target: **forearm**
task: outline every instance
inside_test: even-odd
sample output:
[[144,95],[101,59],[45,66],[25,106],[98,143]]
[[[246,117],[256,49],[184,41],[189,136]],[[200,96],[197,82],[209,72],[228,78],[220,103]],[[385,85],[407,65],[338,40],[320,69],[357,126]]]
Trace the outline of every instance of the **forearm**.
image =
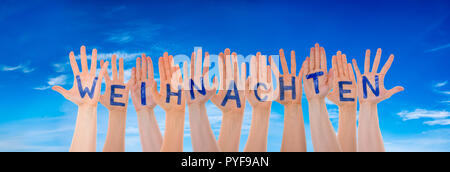
[[355,105],[347,106],[340,106],[339,109],[339,115],[338,134],[338,140],[342,149],[342,151],[347,152],[356,152],[356,103]]
[[324,99],[315,99],[313,100],[309,100],[309,112],[311,132],[312,139],[314,150],[317,152],[334,152],[341,151],[337,138],[330,121],[329,118]]
[[143,152],[158,152],[161,150],[162,140],[162,135],[155,116],[154,113],[153,109],[143,109],[139,111],[137,111],[137,113],[139,130],[141,143]]
[[126,116],[126,111],[114,111],[114,110],[109,112],[109,118],[108,129],[105,143],[103,151],[106,152],[124,152],[125,150],[125,136]]
[[270,112],[270,108],[266,109],[253,108],[252,116],[252,120],[249,135],[247,141],[247,143],[244,149],[244,152],[263,152],[267,151],[267,145],[268,129]]
[[171,111],[166,111],[166,120],[165,131],[163,140],[161,148],[161,152],[181,152],[183,151],[183,147],[184,125],[184,120],[185,114],[184,110],[182,111],[178,110],[175,110]]
[[191,104],[193,105],[189,105],[189,116],[191,132],[191,137],[192,141],[193,149],[196,152],[216,152],[220,151],[209,122],[208,117],[206,112],[206,108],[204,104],[199,105],[197,104]]
[[358,132],[358,151],[363,152],[384,152],[385,150],[381,133],[379,125],[377,110],[377,105],[375,104],[364,103],[360,105],[359,125]]
[[218,140],[218,144],[220,148],[221,151],[226,152],[238,152],[239,150],[239,144],[242,125],[243,117],[243,112],[233,113],[227,112],[229,113],[223,113],[223,118],[222,122],[219,136]]
[[96,150],[96,146],[97,124],[97,106],[89,106],[83,105],[85,106],[80,106],[78,107],[78,111],[76,125],[73,137],[71,146],[69,151],[72,152],[95,152]]
[[301,105],[287,105],[285,106],[284,115],[284,123],[283,136],[281,148],[281,152],[306,152],[306,145],[305,132],[303,116]]

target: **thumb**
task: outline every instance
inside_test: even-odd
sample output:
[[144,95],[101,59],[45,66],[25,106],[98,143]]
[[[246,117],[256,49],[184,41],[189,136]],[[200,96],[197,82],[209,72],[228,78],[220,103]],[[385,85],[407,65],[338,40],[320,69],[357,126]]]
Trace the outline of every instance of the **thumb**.
[[65,97],[68,96],[68,90],[65,89],[60,86],[53,86],[52,89],[53,90],[59,93]]
[[404,88],[401,86],[397,86],[393,88],[389,90],[388,90],[383,99],[383,100],[386,99],[390,98],[391,96],[399,92],[404,91]]

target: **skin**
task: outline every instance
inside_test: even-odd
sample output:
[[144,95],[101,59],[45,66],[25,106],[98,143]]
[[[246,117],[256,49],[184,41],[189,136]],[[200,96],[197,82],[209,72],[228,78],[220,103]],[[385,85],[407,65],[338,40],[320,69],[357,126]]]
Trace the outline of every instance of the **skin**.
[[[100,103],[104,106],[109,110],[109,121],[107,134],[105,144],[103,150],[105,152],[125,152],[125,131],[126,115],[128,102],[129,88],[129,84],[124,84],[124,77],[123,58],[119,58],[119,73],[117,73],[116,55],[112,55],[111,65],[112,71],[112,80],[111,80],[107,71],[105,74],[105,82],[106,88],[104,94],[100,96]],[[125,89],[115,89],[115,94],[120,94],[123,96],[120,98],[114,98],[114,102],[124,103],[126,105],[122,106],[112,105],[111,103],[112,85],[120,85],[125,86]],[[103,66],[105,61],[101,60],[100,65]]]
[[[305,94],[308,100],[309,106],[309,114],[311,129],[311,133],[314,151],[321,152],[325,151],[328,152],[336,152],[341,151],[341,149],[335,133],[330,121],[326,107],[325,98],[328,94],[334,82],[333,79],[333,68],[328,74],[327,69],[326,55],[324,48],[319,46],[319,44],[315,44],[315,47],[311,48],[310,57],[307,57],[303,64],[302,68],[304,71],[303,79]],[[318,95],[315,91],[314,83],[312,78],[306,80],[306,76],[317,72],[322,72],[325,74],[318,77],[319,91]]]
[[[184,91],[181,91],[181,100],[180,104],[177,103],[178,99],[176,96],[171,96],[170,101],[166,103],[166,96],[168,93],[166,89],[168,85],[172,92],[178,92],[179,88],[177,87],[180,86],[182,90],[183,82],[180,71],[178,65],[174,67],[173,60],[173,56],[165,52],[163,57],[159,57],[159,71],[161,87],[159,93],[155,83],[152,87],[153,97],[157,105],[161,106],[166,113],[166,128],[161,148],[161,152],[182,152],[183,150],[184,121],[185,117],[185,108],[186,102],[185,95]],[[185,61],[183,67],[186,68],[187,64]]]
[[82,98],[78,89],[78,82],[75,78],[80,75],[80,80],[83,87],[92,88],[94,78],[96,77],[97,59],[97,50],[93,48],[91,62],[91,71],[88,70],[86,50],[86,46],[81,46],[80,51],[80,55],[82,68],[82,72],[80,73],[75,57],[74,52],[70,52],[70,62],[74,76],[73,86],[69,91],[59,86],[53,86],[52,89],[56,91],[72,102],[78,105],[77,121],[71,146],[69,151],[74,152],[92,152],[96,151],[97,106],[100,98],[101,82],[108,66],[108,62],[102,65],[94,91],[92,100],[87,94]]
[[[261,56],[260,51],[256,55],[251,58],[250,67],[250,75],[247,80],[247,89],[245,94],[246,98],[249,102],[252,107],[252,121],[249,134],[246,145],[244,149],[245,152],[263,152],[267,151],[267,145],[268,129],[271,106],[273,98],[273,87],[271,75],[271,68],[267,64],[267,60],[266,56]],[[257,95],[255,93],[255,89],[258,83],[263,84],[267,86],[266,90],[262,85],[257,88]],[[256,96],[260,97],[261,100],[258,100]]]
[[[218,93],[211,98],[211,101],[221,110],[223,114],[223,118],[221,126],[220,135],[219,133],[218,143],[221,151],[228,152],[235,152],[239,151],[239,143],[242,124],[245,106],[245,99],[246,67],[245,63],[241,63],[241,74],[239,77],[239,71],[238,67],[237,54],[233,52],[230,57],[230,50],[226,49],[224,53],[219,53],[219,72],[221,84],[219,85],[219,89]],[[225,97],[228,89],[234,89],[229,87],[234,80],[238,89],[239,99],[242,107],[238,108],[236,103],[237,101],[233,99],[229,99],[224,107],[221,104]]]
[[[370,50],[366,50],[366,53],[364,67],[364,74],[361,74],[355,59],[353,59],[353,67],[354,67],[358,83],[357,84],[357,94],[359,98],[360,108],[359,122],[358,131],[358,143],[357,150],[364,152],[384,152],[385,150],[379,125],[377,109],[377,104],[380,102],[389,98],[393,95],[399,92],[404,90],[404,88],[400,86],[397,86],[389,90],[385,89],[384,84],[384,80],[385,76],[391,65],[394,59],[394,55],[391,54],[389,58],[379,73],[377,72],[381,56],[381,49],[378,49],[373,64],[372,69],[370,72]],[[367,88],[367,98],[364,98],[363,94],[363,90],[362,79],[363,75],[367,77],[371,84],[375,83],[375,76],[379,76],[379,86],[380,92],[379,96],[374,95],[370,88]]]
[[304,123],[301,103],[302,95],[302,77],[303,69],[296,76],[296,64],[295,51],[291,51],[291,71],[289,71],[286,59],[282,48],[279,52],[280,56],[280,60],[283,73],[282,75],[277,68],[275,63],[271,59],[271,66],[277,78],[277,87],[279,88],[280,85],[279,78],[282,78],[285,86],[292,85],[292,77],[295,77],[295,81],[296,85],[295,89],[296,91],[296,97],[292,98],[292,91],[287,89],[284,93],[285,95],[283,100],[280,99],[280,89],[276,90],[277,97],[276,101],[284,106],[285,109],[284,114],[284,121],[283,138],[281,148],[281,152],[306,152],[306,144]]
[[[355,77],[351,63],[347,63],[347,59],[345,54],[340,51],[338,51],[336,55],[332,57],[332,65],[334,80],[332,88],[332,92],[328,94],[327,98],[334,103],[339,107],[339,115],[338,136],[338,140],[343,152],[356,152],[356,114],[357,108],[356,99],[357,101],[356,92],[356,82]],[[342,81],[349,81],[353,84],[344,84],[343,87],[344,90],[348,90],[351,92],[343,94],[343,98],[353,98],[355,101],[341,101],[340,96],[338,83]]]
[[[217,83],[217,77],[214,78],[214,87],[209,84],[209,54],[207,51],[205,54],[204,66],[202,72],[202,50],[198,49],[197,53],[193,52],[191,58],[190,77],[184,80],[184,87],[187,88],[185,92],[187,103],[189,110],[189,119],[191,130],[191,136],[193,148],[194,152],[219,152],[220,150],[215,138],[209,122],[208,117],[206,110],[205,103],[216,93]],[[194,81],[195,85],[202,89],[201,78],[204,78],[203,83],[206,91],[205,95],[201,94],[194,85],[192,88],[194,93],[194,99],[192,99],[190,91],[191,89],[190,85],[191,79]],[[184,72],[184,76],[188,76],[187,68],[183,68]]]
[[[156,83],[154,79],[154,74],[153,63],[150,57],[148,57],[144,54],[141,55],[143,56],[136,59],[136,67],[132,69],[131,78],[129,82],[131,91],[131,95],[132,101],[137,113],[139,130],[142,149],[145,152],[158,152],[161,150],[162,140],[163,140],[154,112],[154,108],[156,107],[156,103],[153,97],[153,93],[151,90],[152,87],[156,87]],[[141,84],[145,82],[145,100],[146,104],[144,105],[141,98]]]

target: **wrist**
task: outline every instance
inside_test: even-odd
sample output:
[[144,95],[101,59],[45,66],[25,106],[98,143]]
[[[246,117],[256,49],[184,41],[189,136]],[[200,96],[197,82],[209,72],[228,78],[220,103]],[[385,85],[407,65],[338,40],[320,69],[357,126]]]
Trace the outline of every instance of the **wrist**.
[[285,118],[288,117],[294,117],[298,115],[299,111],[299,110],[301,107],[301,105],[297,104],[287,104],[289,105],[284,105],[284,112]]

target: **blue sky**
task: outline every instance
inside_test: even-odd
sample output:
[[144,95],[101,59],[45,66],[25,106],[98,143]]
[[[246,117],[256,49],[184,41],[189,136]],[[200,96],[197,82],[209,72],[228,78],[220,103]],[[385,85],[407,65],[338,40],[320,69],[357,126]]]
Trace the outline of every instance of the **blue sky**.
[[[296,51],[297,61],[303,60],[309,53],[309,48],[317,42],[326,48],[329,64],[333,54],[340,50],[362,64],[365,49],[383,48],[382,63],[386,61],[389,54],[395,54],[395,60],[386,77],[385,85],[388,89],[398,85],[405,87],[404,91],[379,104],[379,118],[386,149],[390,151],[450,151],[450,73],[448,69],[450,53],[450,4],[447,0],[431,1],[402,0],[396,1],[300,1],[296,2],[268,1],[188,1],[134,2],[104,1],[21,1],[4,0],[0,2],[0,48],[1,52],[0,71],[2,97],[0,101],[0,151],[68,151],[70,145],[76,118],[76,106],[49,88],[52,84],[70,88],[73,81],[68,55],[71,50],[78,54],[80,45],[86,45],[89,53],[93,48],[98,48],[99,58],[109,58],[113,52],[125,58],[126,76],[134,63],[134,58],[143,52],[155,59],[167,51],[172,54],[190,54],[196,46],[215,55],[226,48],[246,56],[260,51],[264,54],[277,54],[280,48]],[[283,107],[274,102],[270,119],[268,151],[280,151],[283,126]],[[135,110],[130,103],[127,116],[126,151],[141,151]],[[102,150],[106,135],[108,111],[99,104],[98,117],[98,151]],[[221,113],[210,101],[207,105],[210,121],[217,138],[221,120]],[[246,142],[251,119],[251,106],[247,103],[240,145],[242,151]],[[308,146],[308,151],[312,151],[306,99],[303,106]],[[192,151],[188,119],[186,114],[184,151]],[[337,106],[328,104],[332,124],[337,129]],[[161,127],[164,131],[164,111],[159,107],[154,110]]]

